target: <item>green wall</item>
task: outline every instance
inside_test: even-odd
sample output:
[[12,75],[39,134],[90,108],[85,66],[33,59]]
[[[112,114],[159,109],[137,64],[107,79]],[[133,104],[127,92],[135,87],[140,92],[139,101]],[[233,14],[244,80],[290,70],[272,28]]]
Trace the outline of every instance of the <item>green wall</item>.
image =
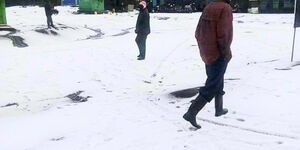
[[5,5],[5,0],[0,0],[0,24],[7,24],[6,20]]
[[97,11],[104,11],[104,0],[80,0],[79,5],[79,11],[82,12],[86,12],[91,13]]

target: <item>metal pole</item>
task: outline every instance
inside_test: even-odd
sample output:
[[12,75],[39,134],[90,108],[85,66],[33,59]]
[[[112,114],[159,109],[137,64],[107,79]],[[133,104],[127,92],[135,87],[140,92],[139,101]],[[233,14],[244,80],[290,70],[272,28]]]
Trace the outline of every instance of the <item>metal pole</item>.
[[294,28],[294,32],[293,43],[292,51],[291,62],[293,62],[294,49],[295,43],[295,38],[296,32],[296,28]]
[[292,53],[291,58],[291,62],[293,62],[294,51],[295,41],[296,29],[296,25],[295,27],[296,23],[296,15],[297,11],[296,13],[297,5],[297,0],[295,0],[294,5],[294,17],[295,15],[294,24],[294,31],[293,42]]

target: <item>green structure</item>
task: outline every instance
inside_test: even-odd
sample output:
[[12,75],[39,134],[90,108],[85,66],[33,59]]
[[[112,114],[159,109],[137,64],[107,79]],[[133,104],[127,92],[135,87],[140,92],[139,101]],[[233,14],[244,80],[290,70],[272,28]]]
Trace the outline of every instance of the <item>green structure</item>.
[[5,0],[0,0],[0,24],[7,24],[6,20],[5,5]]
[[97,12],[99,13],[104,11],[104,0],[80,0],[79,5],[79,11],[85,13],[92,13]]

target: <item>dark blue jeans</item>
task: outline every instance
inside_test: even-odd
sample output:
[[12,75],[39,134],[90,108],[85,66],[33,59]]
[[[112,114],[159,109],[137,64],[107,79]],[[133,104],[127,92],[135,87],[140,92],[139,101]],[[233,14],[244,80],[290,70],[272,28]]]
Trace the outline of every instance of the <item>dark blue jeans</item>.
[[146,50],[146,44],[147,34],[137,34],[137,36],[135,40],[139,49],[139,53],[141,54],[139,54],[141,58],[145,58]]
[[223,58],[220,58],[211,64],[206,64],[205,66],[206,70],[207,78],[205,85],[199,89],[199,94],[209,102],[217,95],[223,95],[226,93],[223,91],[224,85],[224,75],[226,71],[227,66],[229,61]]
[[50,15],[46,15],[47,17],[47,24],[49,29],[51,25],[53,28],[54,24],[53,26],[52,16]]

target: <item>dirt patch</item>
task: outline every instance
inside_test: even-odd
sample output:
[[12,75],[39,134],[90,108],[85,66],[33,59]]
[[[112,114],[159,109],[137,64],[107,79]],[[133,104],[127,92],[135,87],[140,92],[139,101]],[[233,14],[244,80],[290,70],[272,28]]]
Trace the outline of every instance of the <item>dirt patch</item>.
[[24,47],[28,47],[28,43],[27,45],[24,41],[25,41],[25,39],[19,36],[8,36],[9,40],[10,38],[12,42],[15,47],[24,48]]
[[77,91],[77,92],[67,95],[66,97],[70,99],[74,102],[77,103],[81,102],[85,102],[89,100],[87,99],[92,97],[90,96],[85,97],[79,95],[85,91]]
[[58,32],[55,31],[51,29],[45,28],[41,28],[33,30],[39,33],[47,35],[51,35],[58,36],[59,35]]
[[57,29],[71,29],[75,30],[79,28],[69,26],[64,24],[58,23],[57,26],[58,24]]
[[192,88],[182,90],[176,91],[175,91],[169,94],[177,98],[190,98],[198,94],[199,92],[199,87],[196,87]]
[[170,17],[155,17],[159,20],[166,20],[170,19]]
[[95,29],[87,27],[85,27],[85,28],[95,32],[97,34],[93,35],[90,35],[90,36],[86,38],[86,40],[91,39],[102,39],[102,36],[105,35],[102,31],[101,29]]
[[65,139],[65,137],[57,137],[59,138],[53,138],[49,140],[51,141],[60,141]]
[[49,34],[48,30],[47,32],[46,29],[36,29],[35,31],[42,34]]
[[131,28],[123,29],[122,28],[121,32],[113,35],[111,36],[122,36],[127,34],[131,32],[129,31],[135,28],[133,27],[129,27]]
[[131,32],[127,31],[122,31],[121,33],[115,34],[111,36],[120,36],[125,35]]
[[13,34],[17,32],[18,31],[14,28],[8,27],[2,27],[1,26],[0,31],[7,31]]
[[77,28],[58,23],[56,26],[49,28],[45,26],[38,27],[33,30],[35,31],[42,34],[49,35],[55,35],[55,36],[59,35],[58,30],[62,30],[69,29],[75,30],[79,28]]
[[26,40],[23,37],[19,36],[12,35],[18,32],[20,31],[14,28],[8,27],[2,27],[1,29],[0,27],[0,31],[3,31],[8,32],[8,33],[4,35],[0,35],[0,37],[6,38],[10,39],[15,47],[24,48],[24,47],[28,47],[28,43],[27,45],[24,41]]
[[11,103],[7,104],[3,106],[0,107],[4,107],[17,106],[18,108],[19,104],[17,103]]

